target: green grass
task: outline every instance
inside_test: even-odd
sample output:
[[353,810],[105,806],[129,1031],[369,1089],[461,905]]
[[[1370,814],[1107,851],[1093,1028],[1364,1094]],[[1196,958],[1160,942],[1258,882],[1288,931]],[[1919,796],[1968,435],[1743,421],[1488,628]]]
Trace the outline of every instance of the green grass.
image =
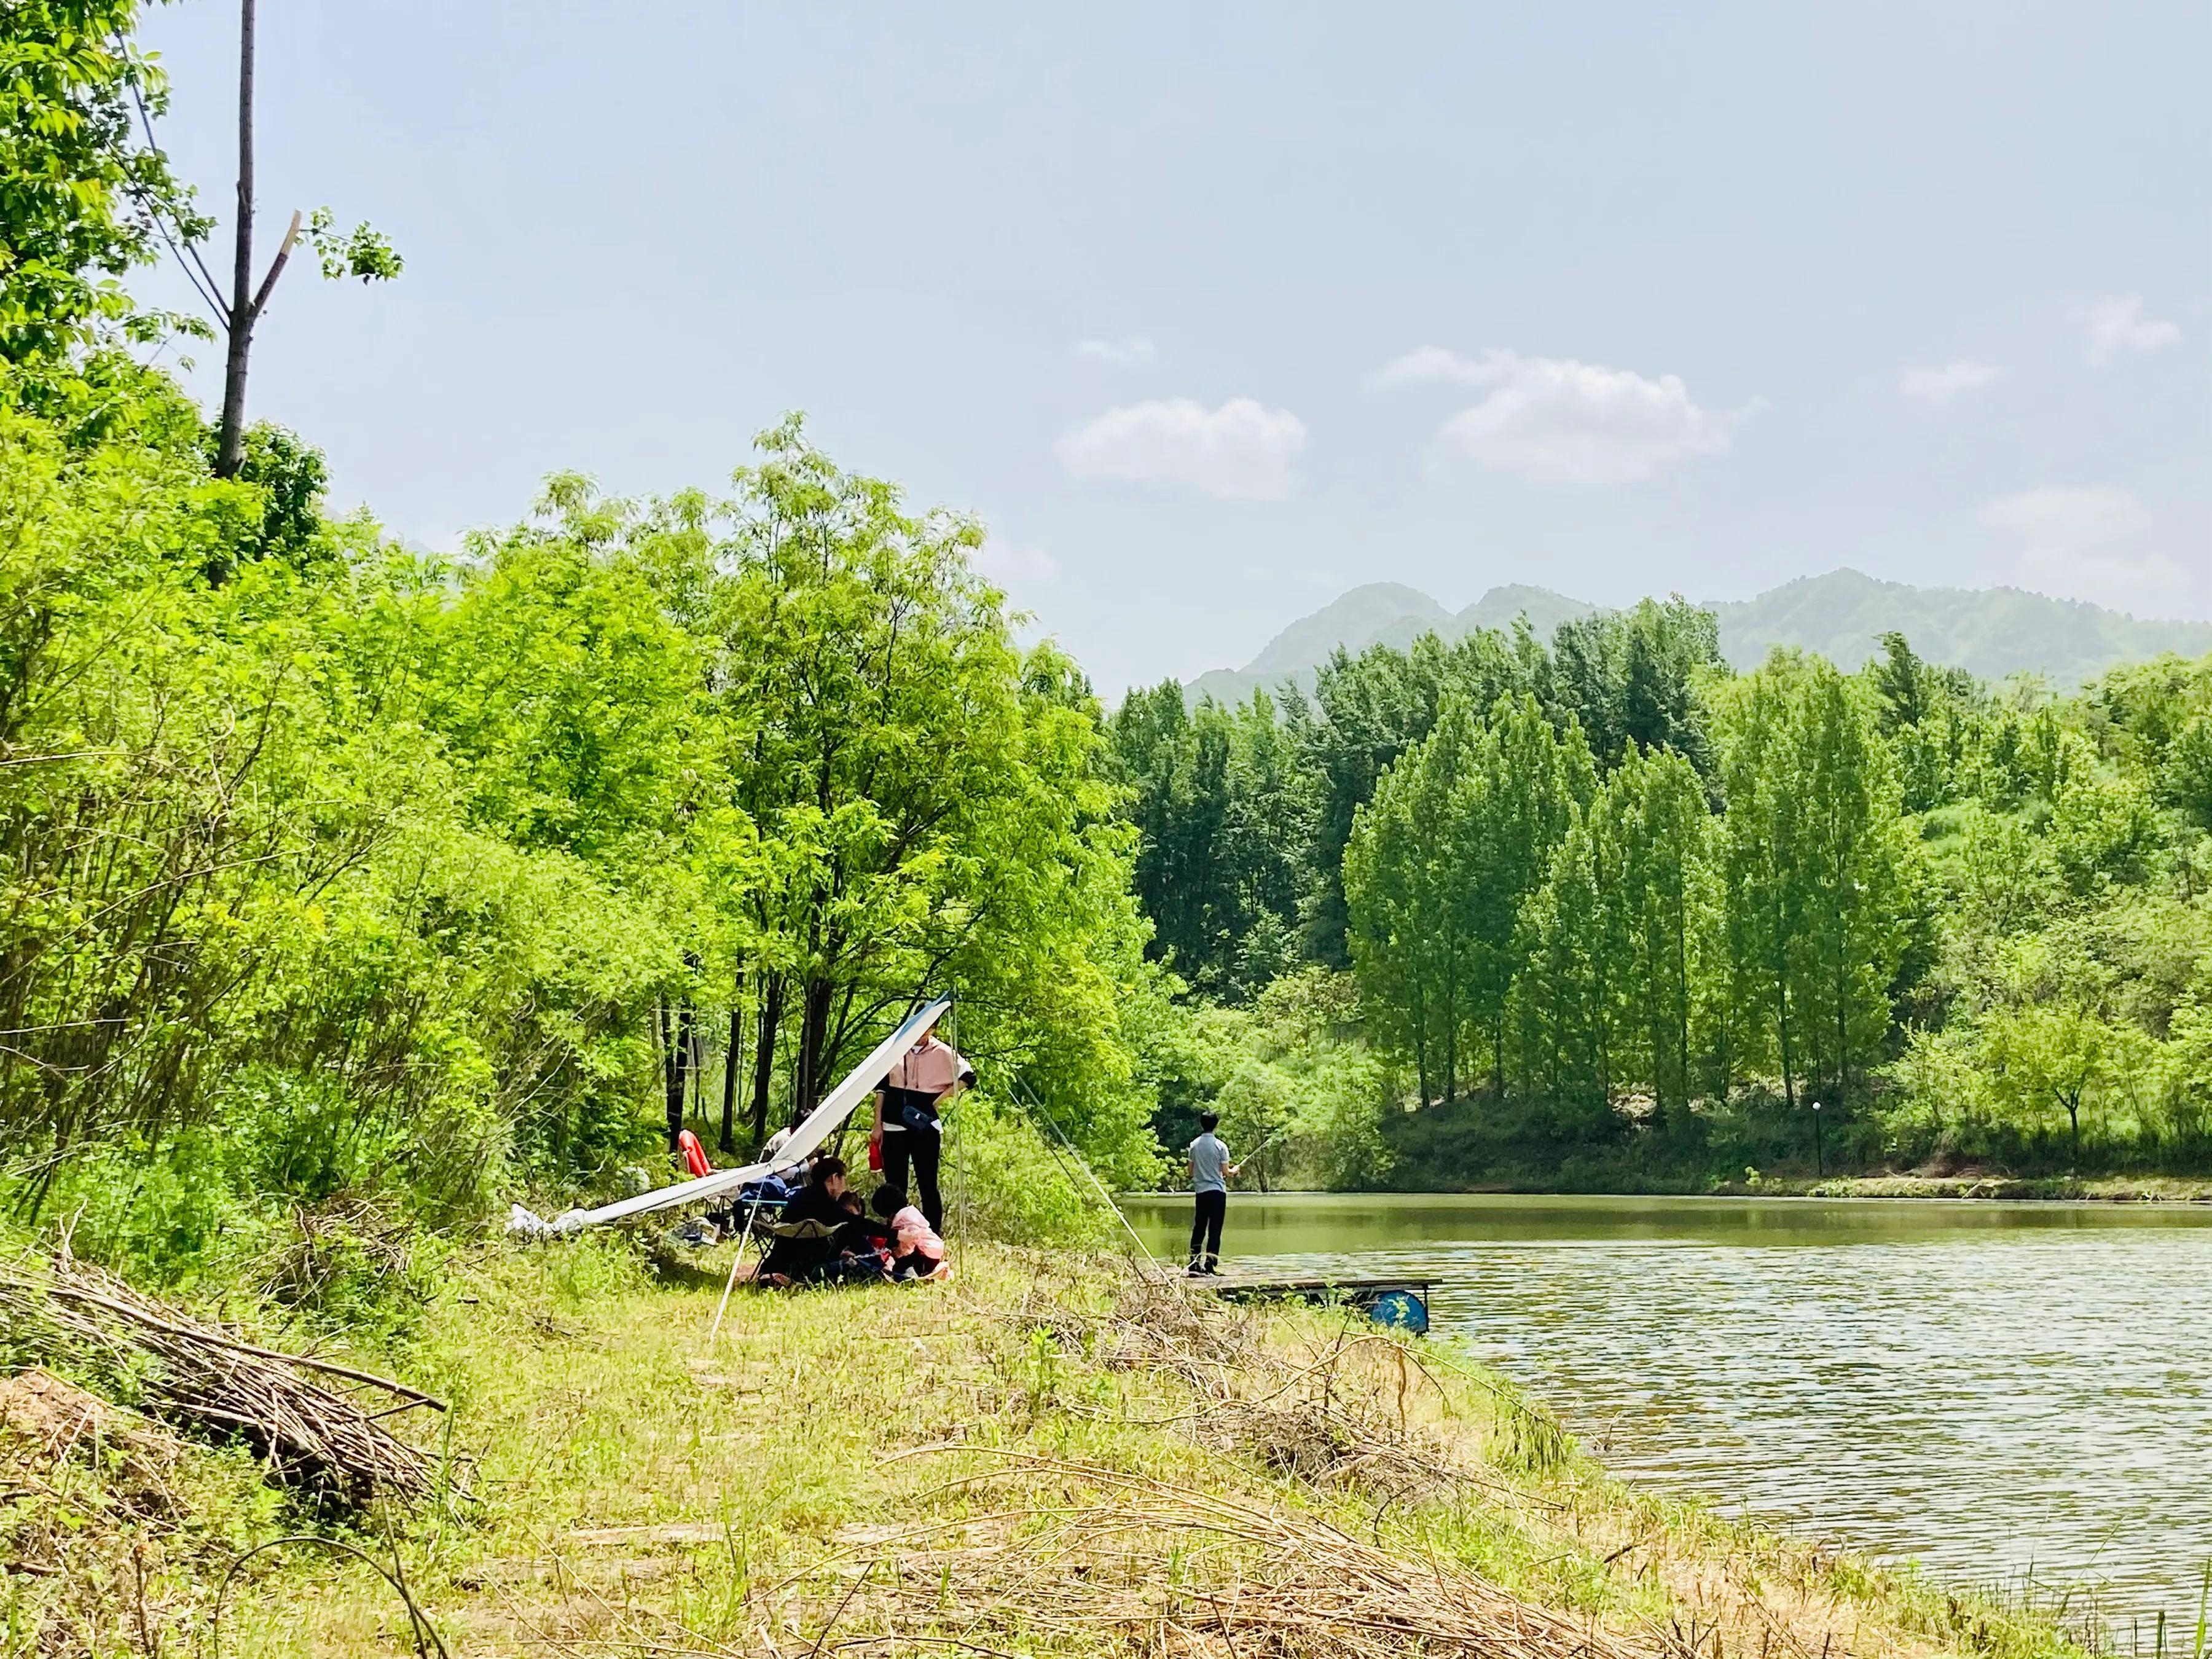
[[[426,1431],[464,1496],[425,1513],[365,1521],[343,1537],[399,1565],[453,1654],[746,1654],[875,1651],[890,1630],[1023,1654],[1152,1652],[1149,1635],[1106,1616],[1109,1602],[1172,1621],[1232,1598],[1323,1594],[1329,1583],[1286,1584],[1285,1563],[1319,1536],[1411,1583],[1488,1584],[1638,1651],[1959,1652],[2027,1659],[2071,1651],[2051,1626],[1614,1483],[1505,1382],[1335,1314],[1232,1311],[1178,1288],[1133,1291],[1127,1270],[1103,1261],[971,1248],[952,1286],[737,1296],[719,1342],[708,1344],[721,1260],[653,1273],[619,1239],[586,1239],[550,1248],[454,1252],[434,1297],[405,1334],[361,1356],[443,1395],[453,1411]],[[110,1510],[82,1530],[76,1592],[21,1576],[8,1652],[143,1654],[137,1613],[166,1652],[202,1651],[215,1589],[239,1549],[304,1525],[258,1486],[241,1456],[191,1451],[173,1479],[185,1524]],[[222,1651],[232,1657],[410,1652],[399,1597],[352,1558],[289,1547],[252,1561],[231,1586]],[[39,1647],[38,1620],[76,1631]],[[88,1493],[111,1477],[78,1471]]]

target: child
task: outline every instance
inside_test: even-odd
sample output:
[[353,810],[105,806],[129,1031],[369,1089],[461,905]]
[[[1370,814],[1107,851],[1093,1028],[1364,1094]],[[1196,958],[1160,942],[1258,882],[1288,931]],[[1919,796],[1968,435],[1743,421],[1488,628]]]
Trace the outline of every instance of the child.
[[890,1224],[896,1236],[895,1256],[890,1267],[894,1279],[937,1278],[944,1273],[945,1242],[931,1226],[921,1209],[909,1203],[903,1189],[886,1183],[877,1189],[872,1201],[875,1212]]
[[1194,1275],[1218,1276],[1226,1198],[1226,1181],[1237,1174],[1239,1166],[1230,1162],[1228,1149],[1214,1133],[1218,1125],[1218,1115],[1210,1110],[1200,1114],[1200,1135],[1189,1145],[1188,1158],[1194,1202],[1188,1272]]
[[839,1218],[830,1241],[834,1258],[824,1263],[819,1277],[823,1282],[842,1284],[879,1282],[890,1275],[892,1252],[890,1231],[869,1218],[860,1194],[847,1188],[836,1200]]

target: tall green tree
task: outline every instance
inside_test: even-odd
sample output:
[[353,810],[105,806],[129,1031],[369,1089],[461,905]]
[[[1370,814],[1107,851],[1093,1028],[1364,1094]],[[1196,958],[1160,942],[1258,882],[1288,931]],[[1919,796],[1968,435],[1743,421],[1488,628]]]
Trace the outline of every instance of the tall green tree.
[[1723,748],[1727,807],[1723,838],[1730,975],[1739,1008],[1764,1008],[1764,1046],[1778,1064],[1785,1099],[1794,1107],[1802,1081],[1821,1080],[1840,1099],[1874,1059],[1888,1022],[1890,988],[1904,952],[1911,896],[1897,776],[1862,685],[1820,659],[1779,652],[1759,671],[1730,689]]
[[131,269],[156,258],[165,235],[187,247],[210,228],[151,137],[150,122],[165,106],[167,86],[160,69],[137,46],[137,0],[21,0],[0,11],[0,359],[18,365],[49,362],[113,329],[143,337],[174,319],[140,315],[118,280]]
[[1598,760],[1609,767],[1631,750],[1672,748],[1703,772],[1709,762],[1705,717],[1697,690],[1698,679],[1721,665],[1717,621],[1711,613],[1674,595],[1663,603],[1647,598],[1626,612],[1599,612],[1560,624],[1553,637],[1552,679],[1558,720],[1577,720]]
[[1461,795],[1459,884],[1472,939],[1468,1015],[1483,1034],[1489,1055],[1492,1093],[1502,1097],[1507,1090],[1507,1021],[1510,994],[1519,965],[1515,940],[1522,904],[1546,878],[1555,847],[1596,794],[1595,767],[1577,722],[1571,720],[1563,736],[1554,729],[1531,694],[1524,693],[1496,704]]
[[1605,810],[1624,842],[1621,890],[1627,911],[1631,955],[1630,995],[1656,1111],[1656,1129],[1686,1109],[1695,1090],[1706,1025],[1717,995],[1719,896],[1712,855],[1717,829],[1701,781],[1686,758],[1671,750],[1657,750],[1630,760],[1610,781]]
[[1433,1080],[1452,1098],[1471,1049],[1483,1052],[1495,1094],[1505,1091],[1509,999],[1520,963],[1516,930],[1522,903],[1544,879],[1553,848],[1595,788],[1594,768],[1576,725],[1561,738],[1530,694],[1500,698],[1484,723],[1465,696],[1449,694],[1434,730],[1385,774],[1370,804],[1358,815],[1344,869],[1354,958],[1364,994],[1386,1031],[1413,1061],[1425,1092]]
[[1732,688],[1723,708],[1722,779],[1727,801],[1722,857],[1729,1006],[1737,1016],[1717,1033],[1714,1084],[1723,1095],[1733,1079],[1771,1054],[1778,1067],[1786,1103],[1796,1108],[1805,1018],[1800,939],[1806,896],[1802,878],[1801,802],[1790,775],[1789,684],[1795,665],[1780,655]]
[[1522,905],[1515,943],[1520,961],[1510,993],[1520,1060],[1518,1083],[1525,1093],[1552,1109],[1556,1127],[1575,1139],[1602,1134],[1612,1126],[1611,1104],[1632,1062],[1633,915],[1626,888],[1627,857],[1620,818],[1601,796],[1588,812],[1571,803],[1566,831],[1552,851],[1545,881]]
[[1382,773],[1370,799],[1358,810],[1344,857],[1343,882],[1350,918],[1352,956],[1373,1027],[1386,1048],[1410,1059],[1422,1103],[1456,1094],[1461,1036],[1467,1023],[1475,917],[1468,900],[1468,786],[1482,734],[1468,704],[1453,698],[1429,736]]
[[1902,823],[1899,786],[1890,751],[1881,741],[1858,682],[1816,660],[1800,679],[1791,724],[1788,786],[1799,796],[1798,884],[1802,888],[1807,1054],[1813,1075],[1826,1077],[1836,1104],[1863,1083],[1889,1024],[1891,988],[1907,943],[1911,846]]

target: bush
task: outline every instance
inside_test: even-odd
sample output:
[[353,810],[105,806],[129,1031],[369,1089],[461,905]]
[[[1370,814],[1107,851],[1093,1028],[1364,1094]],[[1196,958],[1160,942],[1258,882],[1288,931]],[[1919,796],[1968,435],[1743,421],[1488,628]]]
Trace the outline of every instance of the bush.
[[963,1095],[954,1109],[942,1180],[949,1204],[964,1204],[965,1223],[983,1237],[1018,1244],[1073,1248],[1107,1243],[1116,1227],[1100,1192],[1074,1164],[1073,1156],[1010,1104],[981,1091]]

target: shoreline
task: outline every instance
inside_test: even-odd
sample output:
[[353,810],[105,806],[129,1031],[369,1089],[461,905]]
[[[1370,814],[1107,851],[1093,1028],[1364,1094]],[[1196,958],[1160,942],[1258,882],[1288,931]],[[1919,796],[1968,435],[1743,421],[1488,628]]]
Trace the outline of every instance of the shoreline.
[[[1869,1176],[1844,1177],[1765,1178],[1755,1184],[1733,1181],[1702,1186],[1655,1184],[1635,1188],[1569,1188],[1503,1183],[1458,1188],[1276,1188],[1263,1192],[1240,1190],[1243,1199],[1306,1196],[1404,1198],[1509,1196],[1586,1198],[1801,1199],[2078,1203],[2179,1206],[2212,1205],[2212,1177],[2148,1176],[2116,1177],[2055,1177]],[[1188,1190],[1152,1190],[1121,1193],[1119,1199],[1188,1199]]]

